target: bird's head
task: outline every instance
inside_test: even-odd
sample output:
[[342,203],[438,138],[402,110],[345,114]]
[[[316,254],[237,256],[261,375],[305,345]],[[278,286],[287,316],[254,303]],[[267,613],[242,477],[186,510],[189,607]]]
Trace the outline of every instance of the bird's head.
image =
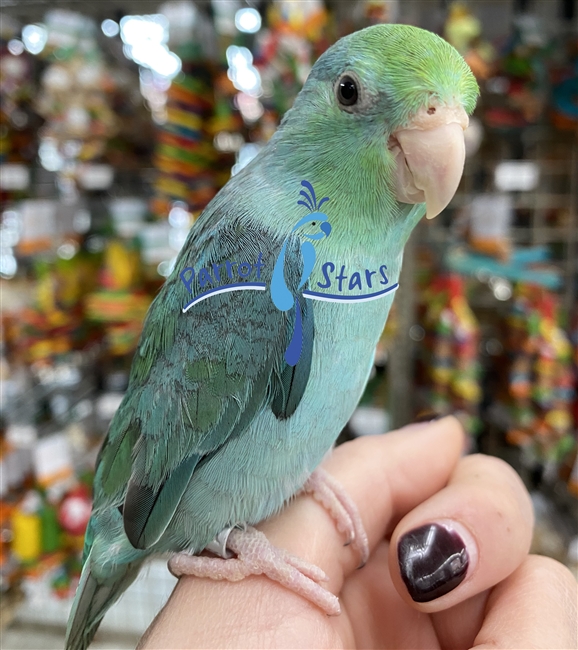
[[377,25],[347,36],[326,51],[316,62],[304,87],[285,119],[279,135],[292,143],[293,151],[301,149],[300,160],[314,160],[318,166],[329,165],[336,178],[342,171],[344,184],[350,182],[353,170],[376,174],[383,179],[390,196],[403,204],[425,203],[428,217],[434,217],[446,207],[457,189],[463,170],[465,156],[464,131],[468,124],[468,115],[473,111],[479,91],[473,75],[465,61],[451,45],[433,33],[408,25]]
[[332,227],[327,219],[327,215],[321,212],[313,212],[304,217],[294,225],[292,232],[294,233],[298,233],[302,238],[314,241],[326,238],[330,235]]

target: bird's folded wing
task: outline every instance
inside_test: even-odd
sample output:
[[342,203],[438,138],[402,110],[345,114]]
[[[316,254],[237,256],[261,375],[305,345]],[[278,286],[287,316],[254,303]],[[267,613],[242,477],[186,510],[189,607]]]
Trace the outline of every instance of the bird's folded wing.
[[[131,374],[129,390],[113,421],[99,457],[95,482],[95,510],[116,505],[122,510],[126,535],[135,548],[146,548],[157,542],[171,520],[199,460],[211,454],[233,436],[242,435],[261,409],[270,408],[279,419],[290,418],[301,400],[308,381],[313,345],[313,307],[300,297],[304,323],[303,349],[299,363],[291,369],[284,360],[284,353],[292,334],[294,315],[280,311],[274,306],[268,291],[234,291],[212,295],[183,314],[182,308],[188,297],[177,272],[165,284],[147,316]],[[273,268],[276,247],[267,233],[236,230],[235,237],[223,237],[232,244],[220,251],[215,246],[211,257],[200,261],[207,267],[238,258],[241,251],[250,261],[261,252],[265,268]],[[290,262],[288,271],[297,283],[302,268]],[[180,259],[177,269],[185,266]]]

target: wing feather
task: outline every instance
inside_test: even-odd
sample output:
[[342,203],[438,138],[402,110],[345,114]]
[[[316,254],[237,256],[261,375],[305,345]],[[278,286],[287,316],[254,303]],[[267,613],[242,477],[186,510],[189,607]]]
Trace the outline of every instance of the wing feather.
[[[293,327],[293,317],[276,309],[268,291],[244,291],[216,294],[182,313],[191,296],[178,274],[185,267],[208,268],[226,261],[251,263],[261,252],[264,282],[268,282],[283,242],[248,221],[229,220],[226,224],[187,244],[170,277],[151,306],[134,360],[127,394],[112,423],[99,459],[95,481],[95,509],[113,505],[122,508],[125,531],[134,547],[146,548],[157,542],[170,522],[198,462],[214,452],[232,436],[242,435],[261,408],[271,407],[278,418],[289,418],[300,403],[309,378],[313,340],[313,307],[300,298],[304,316],[304,345],[302,358],[295,368],[289,368],[283,358]],[[288,248],[286,270],[288,286],[297,288],[302,268],[297,256],[298,244],[295,240]]]

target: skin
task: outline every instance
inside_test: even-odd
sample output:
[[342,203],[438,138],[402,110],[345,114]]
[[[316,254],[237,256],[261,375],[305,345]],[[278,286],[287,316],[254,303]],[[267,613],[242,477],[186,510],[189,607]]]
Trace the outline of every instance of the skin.
[[[200,648],[406,648],[417,649],[460,648],[575,648],[577,644],[577,583],[568,568],[546,557],[528,555],[533,523],[531,501],[517,474],[504,461],[481,455],[462,457],[465,438],[458,421],[451,417],[425,425],[414,425],[388,435],[364,438],[340,446],[323,466],[345,486],[359,508],[373,550],[367,566],[356,571],[357,558],[344,543],[327,513],[310,497],[300,496],[280,516],[260,526],[272,542],[320,566],[330,576],[329,589],[341,598],[342,615],[330,618],[302,598],[261,576],[230,583],[182,577],[169,601],[140,642],[139,649]],[[396,545],[400,536],[422,524],[452,520],[465,539],[471,561],[465,580],[451,592],[430,603],[414,604],[403,585],[397,564]]]

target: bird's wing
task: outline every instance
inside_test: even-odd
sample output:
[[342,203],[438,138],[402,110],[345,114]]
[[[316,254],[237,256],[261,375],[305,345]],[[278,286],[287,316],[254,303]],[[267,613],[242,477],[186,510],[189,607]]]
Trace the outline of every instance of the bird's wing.
[[[311,303],[300,298],[304,332],[301,358],[295,367],[288,367],[283,356],[293,330],[294,314],[280,311],[273,305],[269,291],[244,290],[212,295],[183,314],[183,307],[191,298],[178,274],[184,267],[207,268],[226,261],[254,263],[262,253],[262,280],[268,283],[281,243],[258,227],[232,221],[182,255],[177,262],[176,271],[166,282],[148,314],[133,365],[129,390],[113,421],[99,457],[95,482],[95,510],[115,505],[123,511],[125,531],[133,546],[144,549],[158,541],[171,519],[199,460],[212,453],[233,436],[242,435],[259,411],[269,407],[279,419],[289,418],[300,403],[308,381],[313,347],[313,312]],[[288,285],[296,287],[302,270],[298,258],[298,245],[296,241],[291,244],[287,264]]]

